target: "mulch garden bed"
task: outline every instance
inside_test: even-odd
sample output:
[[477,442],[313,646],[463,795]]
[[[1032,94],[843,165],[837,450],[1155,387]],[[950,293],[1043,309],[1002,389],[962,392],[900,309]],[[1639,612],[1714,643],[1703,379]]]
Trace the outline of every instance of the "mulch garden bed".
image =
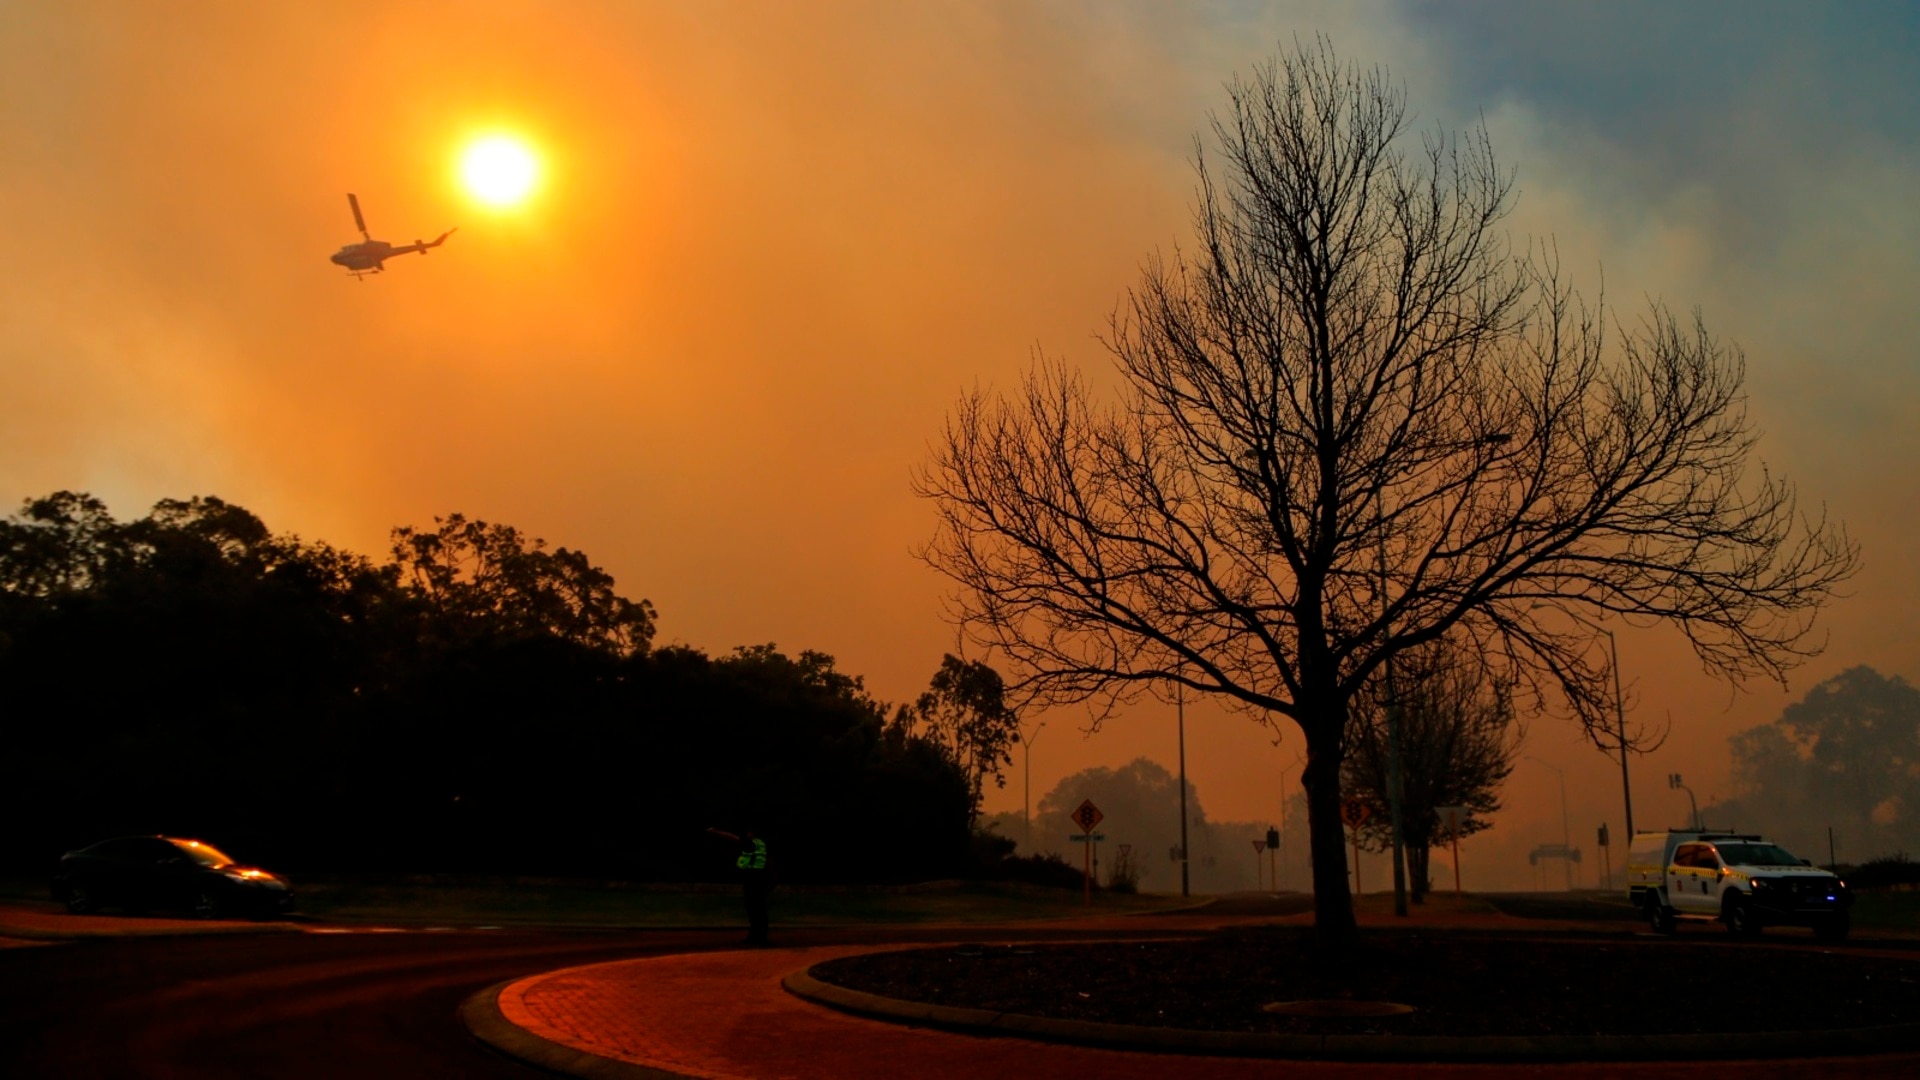
[[[1192,939],[1055,945],[966,946],[860,955],[818,964],[811,971],[819,981],[893,998],[1063,1019],[1192,1029],[1317,1035],[1384,1034],[1456,1036],[1633,1035],[1827,1030],[1920,1022],[1920,953],[1911,958],[1868,955],[1849,945],[1784,947],[1760,942],[1554,938],[1461,932],[1363,931],[1357,950],[1336,962],[1320,955],[1309,932],[1279,929],[1221,933]],[[1402,1015],[1346,1017],[1281,1015],[1262,1009],[1271,1002],[1391,1002],[1414,1007]]]

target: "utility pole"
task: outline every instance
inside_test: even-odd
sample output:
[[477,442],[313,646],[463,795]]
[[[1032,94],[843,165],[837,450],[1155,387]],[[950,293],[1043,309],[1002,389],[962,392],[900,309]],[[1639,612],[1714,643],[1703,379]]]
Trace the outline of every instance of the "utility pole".
[[[1390,824],[1394,909],[1396,917],[1405,917],[1409,915],[1403,852],[1399,733],[1400,711],[1395,680],[1394,655],[1389,651],[1384,665],[1387,688],[1386,719],[1388,746],[1388,785],[1387,798]],[[1384,513],[1384,486],[1377,493],[1377,504],[1381,535],[1378,555],[1381,592],[1382,628],[1383,639],[1389,637],[1386,619],[1389,612],[1386,552],[1386,525]]]
[[1188,847],[1187,781],[1186,776],[1184,746],[1184,701],[1183,684],[1176,683],[1176,704],[1178,724],[1179,761],[1180,834],[1181,896],[1185,898],[1190,896],[1190,863]]
[[1624,716],[1624,707],[1621,688],[1617,643],[1612,632],[1604,628],[1599,628],[1608,637],[1612,662],[1623,791],[1626,833],[1627,841],[1631,845],[1634,831],[1630,784],[1628,774],[1628,739]]

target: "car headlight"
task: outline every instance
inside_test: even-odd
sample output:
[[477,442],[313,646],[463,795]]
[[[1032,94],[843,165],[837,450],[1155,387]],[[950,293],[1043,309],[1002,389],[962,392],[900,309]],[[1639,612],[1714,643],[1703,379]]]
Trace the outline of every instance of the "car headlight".
[[236,882],[251,885],[265,885],[277,883],[277,879],[270,873],[262,870],[252,869],[225,868],[221,871],[223,875]]

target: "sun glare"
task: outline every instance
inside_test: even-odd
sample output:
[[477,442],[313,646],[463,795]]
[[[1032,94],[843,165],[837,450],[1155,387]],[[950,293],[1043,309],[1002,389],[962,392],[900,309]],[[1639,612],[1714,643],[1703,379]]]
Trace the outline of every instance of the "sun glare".
[[532,149],[522,141],[509,136],[489,136],[473,143],[465,151],[460,160],[460,176],[468,191],[483,202],[496,206],[510,206],[524,201],[532,192],[539,178],[539,161]]

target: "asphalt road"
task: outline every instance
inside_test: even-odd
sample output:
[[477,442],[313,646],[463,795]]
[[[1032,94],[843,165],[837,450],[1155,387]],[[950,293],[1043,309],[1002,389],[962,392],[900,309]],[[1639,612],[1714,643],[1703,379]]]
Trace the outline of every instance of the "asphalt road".
[[[275,1078],[533,1078],[551,1075],[497,1055],[472,1038],[455,1015],[458,1005],[476,991],[495,983],[572,965],[739,946],[739,930],[605,932],[522,930],[432,932],[418,929],[395,932],[281,933],[209,936],[102,938],[0,949],[0,1077]],[[788,945],[1002,939],[1008,930],[872,926],[814,930],[776,929],[779,944]],[[1108,934],[1036,928],[1014,936],[1057,941]]]
[[[479,989],[502,981],[578,964],[739,946],[738,930],[594,932],[518,929],[436,932],[414,929],[400,932],[274,933],[210,936],[102,938],[0,949],[0,1077],[256,1077],[373,1080],[382,1077],[530,1078],[550,1075],[498,1055],[471,1038],[456,1016],[457,1005]],[[799,945],[1021,938],[1063,940],[1106,933],[1032,927],[1020,931],[871,925],[836,929],[776,929],[780,944]],[[1275,916],[1311,909],[1306,894],[1243,894],[1216,900],[1209,914]],[[1501,897],[1497,907],[1522,917],[1595,917],[1597,904],[1578,898],[1545,895]],[[1158,919],[1143,915],[1134,932],[1154,935]]]
[[530,1078],[547,1074],[496,1055],[471,1038],[454,1015],[459,1003],[478,989],[499,981],[575,964],[734,945],[736,934],[711,932],[625,934],[496,931],[305,934],[102,939],[0,950],[0,1075],[8,1077],[218,1077],[329,1078],[425,1077]]

